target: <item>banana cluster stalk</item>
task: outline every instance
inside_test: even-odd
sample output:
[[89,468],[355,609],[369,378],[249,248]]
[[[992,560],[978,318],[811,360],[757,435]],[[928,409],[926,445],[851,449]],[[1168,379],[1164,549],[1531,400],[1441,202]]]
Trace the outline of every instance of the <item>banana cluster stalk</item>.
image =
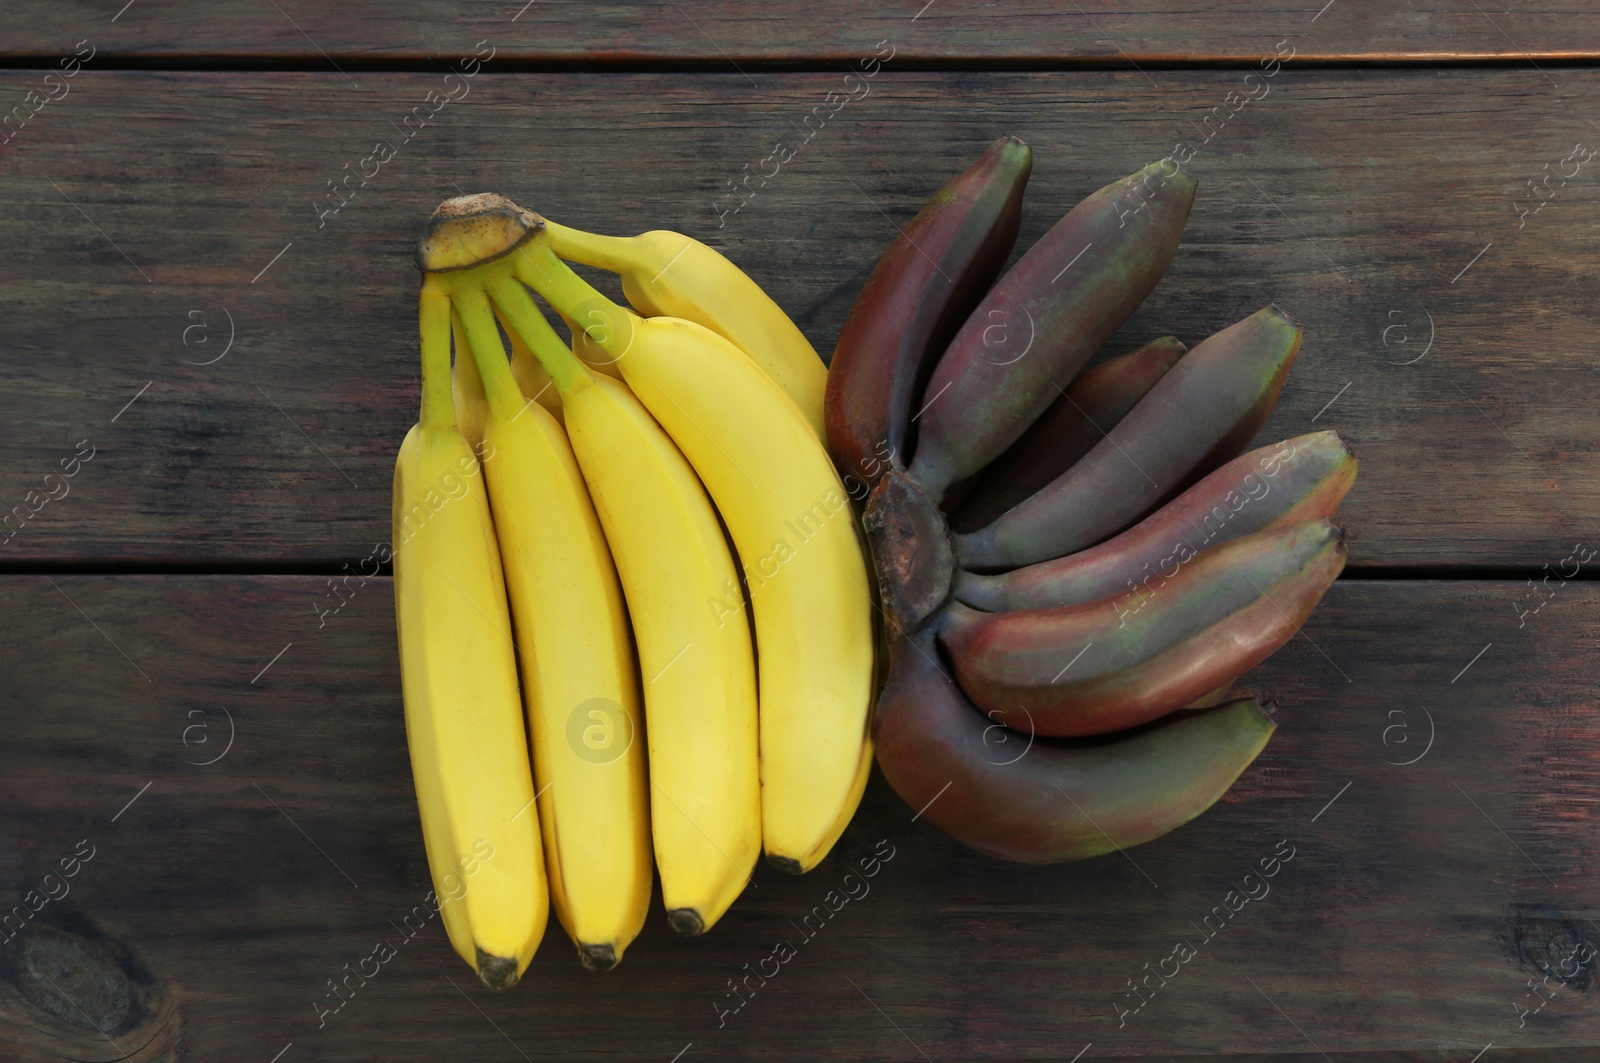
[[[407,720],[429,858],[437,879],[479,835],[497,844],[461,905],[445,907],[455,947],[480,970],[514,956],[516,975],[495,968],[484,982],[506,986],[524,969],[543,929],[547,895],[585,966],[602,971],[617,964],[647,918],[654,862],[670,927],[690,937],[711,928],[743,891],[763,850],[774,865],[797,874],[816,866],[838,838],[858,805],[874,758],[868,732],[874,665],[873,593],[854,515],[822,439],[826,370],[804,336],[756,284],[716,251],[673,232],[614,239],[554,225],[496,195],[447,200],[434,215],[419,246],[424,334],[424,419],[403,447],[396,482],[396,527],[434,469],[403,475],[417,460],[413,440],[431,424],[469,491],[437,510],[395,562]],[[562,258],[619,272],[633,310],[612,303],[571,271]],[[514,943],[479,938],[479,918],[526,923]],[[530,288],[569,323],[571,346],[552,329]],[[521,887],[495,902],[482,882],[490,870]],[[443,591],[470,560],[478,566],[451,598]],[[441,720],[461,730],[445,759]],[[433,655],[453,661],[449,674],[433,672]],[[422,587],[438,596],[432,612],[417,596]],[[499,730],[474,730],[488,713]]]

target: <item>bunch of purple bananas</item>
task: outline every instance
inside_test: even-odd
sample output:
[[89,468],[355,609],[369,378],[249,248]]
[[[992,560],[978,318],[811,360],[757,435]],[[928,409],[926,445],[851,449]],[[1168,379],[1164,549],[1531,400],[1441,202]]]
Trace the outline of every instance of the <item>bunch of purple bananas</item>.
[[1005,859],[1037,863],[1086,858],[1151,840],[1198,816],[1224,793],[1264,748],[1276,725],[1259,699],[1229,697],[1234,681],[1294,636],[1344,566],[1344,533],[1329,520],[1356,478],[1356,459],[1333,431],[1317,432],[1244,453],[1276,402],[1301,342],[1301,327],[1272,305],[1188,348],[1171,336],[1084,368],[1148,295],[1173,259],[1195,194],[1196,180],[1169,158],[1092,193],[1000,276],[1016,240],[1032,150],[1017,138],[1002,138],[930,200],[876,264],[839,337],[825,393],[828,447],[844,479],[866,500],[863,519],[875,566],[889,658],[873,721],[879,765],[896,792],[923,817],[968,846]]

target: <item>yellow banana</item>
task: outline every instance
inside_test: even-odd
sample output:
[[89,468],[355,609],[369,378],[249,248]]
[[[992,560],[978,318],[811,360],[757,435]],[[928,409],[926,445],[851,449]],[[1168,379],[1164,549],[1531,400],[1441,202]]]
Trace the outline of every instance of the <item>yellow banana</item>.
[[[633,317],[604,298],[556,257],[541,232],[534,229],[509,258],[481,266],[495,300],[527,298],[518,278],[571,317],[604,315],[609,327],[589,331],[620,364],[626,383],[684,453],[710,493],[739,551],[754,612],[759,671],[763,840],[768,859],[789,872],[807,871],[823,858],[859,801],[862,760],[872,688],[874,639],[867,569],[843,487],[820,441],[792,402],[732,343],[703,326],[674,317]],[[724,593],[723,609],[738,612],[738,595]],[[517,277],[505,276],[508,260]]]
[[[718,251],[681,233],[658,229],[630,238],[603,236],[544,221],[550,248],[560,257],[620,274],[625,296],[635,309],[648,316],[671,316],[693,321],[724,337],[747,354],[798,407],[819,439],[824,438],[823,403],[827,372],[815,349],[782,309],[752,279]],[[589,328],[592,322],[579,319],[579,328]],[[589,360],[576,341],[573,349]]]
[[737,589],[735,566],[710,502],[688,461],[624,384],[586,369],[557,337],[524,289],[502,269],[495,302],[550,372],[561,394],[568,433],[617,565],[634,630],[644,686],[654,848],[670,925],[682,935],[700,934],[718,920],[745,886],[761,847],[757,693],[749,627],[740,614],[720,616],[713,602]]
[[827,829],[816,848],[818,861],[829,852],[848,826],[861,800],[870,777],[874,759],[874,752],[870,734],[870,718],[864,727],[860,758],[834,821]]
[[422,409],[420,421],[409,431],[397,457],[393,501],[394,585],[407,735],[430,869],[450,943],[488,987],[505,988],[516,983],[543,936],[549,907],[537,815],[527,814],[534,798],[499,551],[477,458],[455,422],[450,379],[450,304],[425,279],[418,309],[422,342]]
[[644,923],[652,888],[648,808],[637,680],[623,601],[612,559],[566,436],[550,412],[523,397],[508,365],[492,311],[481,291],[457,292],[456,308],[483,380],[489,405],[483,463],[518,644],[551,893],[559,917],[588,969],[613,968]]

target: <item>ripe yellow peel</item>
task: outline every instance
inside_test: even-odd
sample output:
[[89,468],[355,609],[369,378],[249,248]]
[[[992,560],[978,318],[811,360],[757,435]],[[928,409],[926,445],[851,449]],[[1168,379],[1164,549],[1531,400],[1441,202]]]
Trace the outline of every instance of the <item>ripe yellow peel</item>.
[[645,686],[653,835],[665,906],[679,932],[696,933],[712,926],[743,890],[761,847],[757,695],[751,642],[743,615],[718,615],[711,602],[737,586],[734,565],[707,495],[680,452],[623,384],[595,375],[591,385],[564,395],[568,429],[616,560],[629,607]]
[[[572,420],[576,399],[605,385],[556,340],[549,355],[541,346],[549,329],[521,284],[530,285],[569,318],[597,310],[610,326],[592,335],[620,365],[628,387],[675,443],[712,496],[740,554],[751,592],[758,645],[762,832],[768,857],[788,871],[805,871],[820,862],[859,800],[874,664],[870,586],[849,503],[825,450],[801,412],[741,350],[705,327],[675,318],[637,318],[622,311],[558,260],[538,233],[507,258],[454,275],[457,284],[485,287],[561,388],[568,428],[619,566],[640,646],[653,737],[656,715],[650,705],[652,678],[625,548],[619,536],[653,530],[650,509],[624,522],[609,520],[607,493],[591,474],[581,433]],[[722,587],[718,620],[743,610],[735,584]]]
[[873,676],[873,635],[868,578],[851,508],[830,461],[804,420],[770,380],[725,339],[700,326],[674,318],[646,318],[637,323],[630,348],[620,362],[627,383],[685,453],[712,496],[739,551],[750,592],[757,638],[761,705],[762,818],[767,857],[792,870],[809,870],[825,855],[859,801],[863,745]]
[[710,599],[738,589],[733,561],[709,500],[683,455],[622,383],[588,371],[557,336],[504,262],[449,276],[455,299],[467,304],[482,299],[483,286],[559,387],[569,437],[617,567],[635,636],[644,686],[654,848],[670,922],[682,933],[701,933],[721,916],[746,884],[761,845],[755,673],[748,624],[718,621]]
[[587,966],[603,970],[615,965],[644,923],[652,887],[643,721],[626,611],[610,553],[565,432],[541,405],[524,400],[506,364],[488,305],[480,293],[468,292],[457,305],[480,358],[490,404],[484,465],[515,626],[552,896],[559,916]]
[[[434,900],[453,950],[474,968],[476,951],[463,905],[458,902],[461,882],[456,868],[457,852],[446,818],[441,814],[424,814],[420,816],[429,870],[440,869],[434,879]],[[392,524],[394,544],[397,632],[403,657],[406,638],[400,594],[406,583],[399,575],[401,544],[409,499],[419,499],[426,489],[419,487],[422,429],[420,423],[409,430],[398,453],[392,493]],[[407,668],[402,659],[401,676],[409,748],[431,747],[430,717],[420,711],[409,711],[412,705],[421,706],[430,695],[417,667]],[[441,805],[444,785],[436,758],[412,755],[412,771],[420,809],[425,800]],[[448,874],[457,874],[455,879],[440,881]]]
[[819,439],[825,438],[823,407],[827,370],[814,348],[783,310],[749,276],[716,250],[683,234],[656,229],[628,239],[582,232],[544,219],[544,229],[538,236],[559,257],[619,273],[626,298],[641,313],[648,316],[674,316],[700,324],[730,341],[758,365],[800,411]]
[[534,795],[498,548],[478,461],[455,424],[449,387],[448,303],[425,287],[422,299],[424,415],[402,446],[396,465],[393,528],[396,608],[408,742],[431,872],[453,946],[490,987],[505,988],[520,978],[544,933],[548,903],[537,816],[524,814]]
[[864,740],[855,774],[834,822],[822,836],[820,843],[814,847],[817,862],[831,850],[850,823],[859,805],[870,777],[874,759],[873,744],[869,734]]

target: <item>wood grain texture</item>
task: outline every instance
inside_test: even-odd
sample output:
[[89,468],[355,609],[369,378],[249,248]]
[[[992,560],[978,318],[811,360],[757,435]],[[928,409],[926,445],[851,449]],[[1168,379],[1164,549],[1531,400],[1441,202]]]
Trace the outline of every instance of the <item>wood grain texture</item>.
[[[1571,967],[1536,999],[1530,987],[1582,944],[1600,948],[1592,885],[1599,868],[1595,641],[1600,638],[1600,587],[1573,583],[1519,629],[1509,606],[1519,588],[1498,582],[1340,582],[1300,637],[1240,684],[1277,695],[1280,731],[1231,792],[1198,821],[1148,845],[1079,864],[1034,868],[999,863],[962,848],[920,821],[875,777],[857,819],[821,868],[797,880],[766,872],[704,940],[674,940],[658,905],[620,968],[601,977],[584,972],[554,923],[523,985],[499,997],[479,990],[432,922],[414,939],[400,925],[429,889],[406,757],[389,583],[373,579],[319,630],[311,606],[325,586],[309,577],[8,577],[0,582],[13,630],[0,644],[0,673],[11,677],[0,723],[0,886],[9,909],[83,842],[96,852],[0,957],[50,926],[112,940],[169,1001],[183,1059],[268,1060],[292,1042],[286,1061],[449,1058],[640,1060],[725,1060],[1069,1059],[1092,1042],[1088,1057],[1311,1059],[1377,1059],[1464,1062],[1492,1041],[1491,1059],[1583,1059],[1557,1051],[1600,1045],[1597,961]],[[399,953],[318,1027],[329,985],[382,941]],[[1119,1026],[1117,1002],[1181,941],[1197,954]],[[0,1038],[17,1028],[74,1033],[38,1006],[0,993]],[[798,953],[736,1010],[727,980],[743,978],[786,939]],[[867,880],[843,879],[879,846],[889,856]],[[1294,850],[1268,880],[1243,878],[1285,846]]]
[[[1282,70],[1226,125],[1200,123],[1243,85],[1241,72],[896,74],[891,63],[807,140],[800,123],[842,84],[842,74],[686,75],[477,75],[466,98],[447,105],[407,142],[399,122],[442,84],[440,75],[179,74],[79,72],[68,97],[49,104],[0,156],[0,424],[0,514],[25,505],[30,519],[0,545],[4,562],[111,561],[333,565],[366,557],[387,530],[393,457],[418,403],[413,244],[430,209],[457,191],[498,190],[565,223],[619,233],[674,227],[717,245],[768,288],[825,354],[876,257],[929,194],[1001,132],[1029,139],[1036,151],[1019,248],[1024,248],[1088,192],[1182,146],[1201,185],[1183,244],[1168,275],[1107,351],[1123,351],[1165,332],[1191,343],[1275,300],[1305,325],[1306,343],[1262,441],[1336,427],[1362,458],[1361,476],[1345,506],[1355,565],[1554,564],[1579,540],[1600,541],[1593,405],[1600,277],[1592,266],[1600,213],[1600,161],[1588,163],[1533,215],[1529,179],[1555,173],[1577,142],[1600,143],[1578,102],[1600,87],[1600,71],[1559,70],[1556,89],[1536,70]],[[330,182],[355,172],[383,139],[399,152],[334,215]],[[779,139],[798,153],[736,212],[732,181],[762,168]],[[96,450],[59,499],[41,505],[49,474],[85,439]],[[23,94],[39,75],[6,72],[0,93]]]
[[179,7],[137,0],[129,6],[28,0],[6,6],[3,56],[51,59],[87,36],[111,56],[163,61],[270,59],[332,69],[330,64],[453,57],[452,50],[488,38],[505,58],[528,62],[694,62],[731,67],[732,62],[850,62],[875,40],[892,39],[909,60],[1091,61],[1127,68],[1132,62],[1253,60],[1287,36],[1307,55],[1327,59],[1441,59],[1530,56],[1545,60],[1593,55],[1600,50],[1600,21],[1582,0],[1548,0],[1514,5],[1440,7],[1411,0],[1383,4],[1342,2],[1288,6],[1263,0],[1228,3],[1086,0],[1075,5],[1036,0],[1000,5],[965,0],[918,0],[866,6],[833,1],[802,6],[740,2],[668,4],[625,2],[586,4],[505,0],[395,5],[364,2],[320,6],[300,0],[273,5],[238,0]]

